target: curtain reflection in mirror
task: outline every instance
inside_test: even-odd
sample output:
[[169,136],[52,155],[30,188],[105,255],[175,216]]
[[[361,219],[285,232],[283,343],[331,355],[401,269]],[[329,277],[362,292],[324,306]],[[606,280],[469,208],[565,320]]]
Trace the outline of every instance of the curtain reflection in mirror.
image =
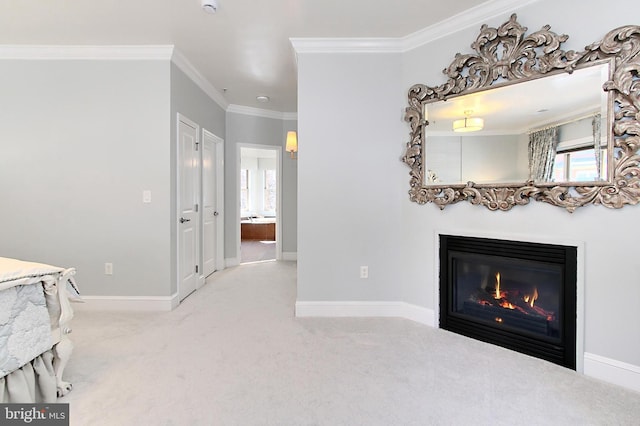
[[592,120],[592,125],[594,144],[594,149],[596,172],[596,179],[599,180],[602,178],[601,165],[601,126],[600,128],[601,120],[601,114],[595,114]]
[[556,152],[556,147],[558,140],[558,127],[551,127],[534,132],[529,135],[529,156],[530,174],[529,179],[535,182],[547,181],[551,180]]

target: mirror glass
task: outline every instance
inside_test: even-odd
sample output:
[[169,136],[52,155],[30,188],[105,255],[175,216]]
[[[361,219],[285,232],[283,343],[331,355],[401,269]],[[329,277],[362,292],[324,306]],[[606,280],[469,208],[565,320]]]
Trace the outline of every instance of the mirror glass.
[[[428,123],[425,129],[426,163],[424,185],[462,184],[471,181],[479,184],[496,183],[521,183],[531,180],[539,184],[567,184],[575,182],[589,182],[596,185],[608,182],[608,147],[611,142],[607,124],[608,96],[602,85],[609,79],[609,62],[575,69],[571,74],[564,72],[511,85],[505,85],[425,104],[423,114]],[[542,178],[533,171],[530,158],[530,142],[533,132],[556,127],[552,152],[548,154],[549,171]],[[463,127],[466,116],[468,127],[477,117],[483,121],[483,128],[477,131],[453,132],[453,123],[458,120]]]

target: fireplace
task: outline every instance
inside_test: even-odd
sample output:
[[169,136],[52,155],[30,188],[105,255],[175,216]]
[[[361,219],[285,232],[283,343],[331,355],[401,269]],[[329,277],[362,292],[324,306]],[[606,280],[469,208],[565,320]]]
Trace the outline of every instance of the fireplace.
[[447,330],[543,359],[572,369],[576,367],[576,247],[528,242],[446,235],[440,235],[440,327]]

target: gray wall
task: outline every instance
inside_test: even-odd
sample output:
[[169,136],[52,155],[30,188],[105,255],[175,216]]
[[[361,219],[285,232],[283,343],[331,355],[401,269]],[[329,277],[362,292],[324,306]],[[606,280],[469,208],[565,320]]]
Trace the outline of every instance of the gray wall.
[[[446,82],[441,70],[450,64],[457,52],[467,53],[480,28],[479,24],[402,54],[380,53],[322,53],[298,52],[298,127],[304,141],[300,158],[298,216],[300,237],[298,248],[298,301],[402,301],[428,309],[436,309],[437,263],[436,235],[441,232],[455,232],[527,239],[563,240],[584,246],[584,276],[584,351],[640,367],[640,333],[633,309],[620,309],[620,295],[626,300],[640,300],[639,272],[636,250],[639,232],[635,225],[640,206],[628,206],[621,210],[612,210],[599,206],[584,207],[571,214],[560,208],[535,201],[506,213],[490,211],[483,207],[460,203],[440,210],[434,205],[418,205],[408,200],[409,167],[399,162],[409,138],[409,124],[401,122],[400,113],[406,106],[406,93],[413,84],[421,83],[433,86]],[[519,21],[533,32],[550,23],[552,30],[572,36],[564,48],[579,50],[600,39],[612,28],[631,23],[625,11],[636,10],[635,2],[623,1],[610,8],[595,0],[582,2],[579,7],[567,0],[540,0],[517,10]],[[511,11],[486,22],[493,27],[508,20]],[[364,280],[358,278],[359,265],[370,265],[369,278]],[[318,214],[319,204],[322,208],[321,221]]]
[[177,148],[177,117],[178,113],[199,125],[200,129],[199,140],[202,140],[202,132],[203,128],[223,139],[225,138],[225,110],[216,103],[181,70],[175,64],[171,63],[170,73],[171,91],[170,106],[171,110],[170,117],[171,128],[170,133],[171,142],[170,159],[171,187],[171,220],[170,224],[171,236],[170,250],[171,254],[171,295],[177,291],[177,273],[176,256],[177,248],[176,233],[177,219],[176,180],[177,166],[176,162]]
[[238,113],[228,112],[226,120],[225,162],[225,258],[232,259],[237,256],[238,249],[237,244],[239,237],[237,223],[239,216],[239,194],[237,188],[237,181],[240,173],[237,168],[238,154],[238,144],[249,144],[282,147],[282,192],[281,196],[282,206],[281,218],[282,234],[282,253],[297,253],[297,160],[292,160],[289,154],[284,151],[287,130],[296,130],[297,121],[262,117]]
[[[176,122],[178,112],[223,139],[227,139],[226,112],[170,61],[103,60],[17,61],[3,60],[0,69],[0,88],[2,107],[0,118],[0,193],[4,203],[0,211],[0,255],[77,268],[77,278],[83,294],[106,296],[169,296],[176,292],[175,189],[176,159]],[[225,177],[226,206],[231,206],[231,212],[226,212],[226,249],[235,254],[236,227],[228,222],[237,211],[235,188],[235,142],[283,146],[287,129],[295,129],[296,121],[230,114],[232,144],[225,141],[226,164]],[[283,161],[283,252],[296,252],[296,184],[297,162],[286,157]],[[142,204],[142,190],[151,190],[153,203]],[[113,263],[113,276],[104,275],[105,262]]]
[[[284,150],[287,132],[292,130],[297,132],[297,120],[282,120],[282,132],[281,143],[283,147],[282,175],[282,190],[283,194],[282,201],[282,213],[281,217],[282,223],[282,253],[293,253],[297,254],[297,241],[298,235],[297,230],[298,226],[297,221],[298,187],[297,183],[298,175],[298,159],[292,160],[289,153]],[[298,135],[298,140],[300,144],[300,135]],[[298,158],[298,153],[295,157]]]
[[[10,61],[0,61],[0,199],[0,255],[77,268],[77,281],[84,295],[165,296],[170,295],[170,216],[170,177],[169,61],[94,61],[90,60]],[[152,191],[152,204],[142,204],[142,190]],[[104,262],[113,262],[113,276],[104,275]]]
[[[528,163],[526,155],[527,149],[526,141],[516,135],[500,135],[488,136],[479,134],[464,136],[427,136],[427,169],[436,172],[440,183],[464,183],[471,181],[476,183],[491,182],[525,182],[529,176]],[[491,164],[492,168],[487,168],[485,164]]]
[[[297,296],[299,301],[396,301],[405,299],[405,286],[416,284],[419,277],[413,277],[413,283],[407,282],[405,270],[412,271],[403,259],[410,247],[411,241],[404,240],[402,212],[407,196],[408,169],[400,162],[403,147],[409,132],[401,120],[404,94],[400,84],[401,55],[392,53],[318,54],[298,52],[298,124],[301,142],[298,175],[298,287]],[[369,279],[359,279],[360,266],[369,266]]]

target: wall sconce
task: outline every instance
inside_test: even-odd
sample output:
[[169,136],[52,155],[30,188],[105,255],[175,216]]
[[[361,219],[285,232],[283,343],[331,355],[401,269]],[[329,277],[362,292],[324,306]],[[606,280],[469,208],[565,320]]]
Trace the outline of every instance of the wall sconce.
[[482,130],[485,121],[481,118],[473,118],[469,116],[474,112],[471,110],[464,111],[465,117],[464,119],[456,120],[453,123],[453,132],[470,132]]
[[297,132],[295,131],[288,131],[287,133],[286,142],[286,146],[285,148],[287,152],[290,152],[291,156],[292,159],[296,159],[295,154],[298,150],[297,136]]

